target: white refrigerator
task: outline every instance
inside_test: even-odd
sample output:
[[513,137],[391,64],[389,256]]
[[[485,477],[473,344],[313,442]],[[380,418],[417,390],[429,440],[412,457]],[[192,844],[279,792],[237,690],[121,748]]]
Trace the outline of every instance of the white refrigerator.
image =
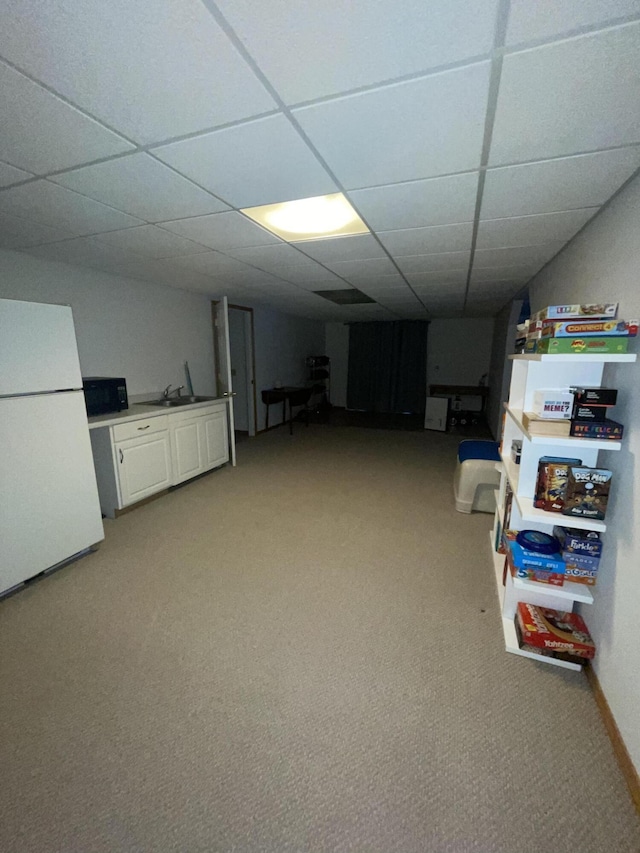
[[46,304],[0,299],[0,595],[40,573],[81,554],[104,538],[72,312],[69,306]]

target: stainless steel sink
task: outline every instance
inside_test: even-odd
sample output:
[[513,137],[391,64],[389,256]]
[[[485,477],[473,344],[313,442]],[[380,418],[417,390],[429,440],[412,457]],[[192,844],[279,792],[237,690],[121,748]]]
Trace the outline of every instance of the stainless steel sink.
[[164,398],[157,400],[148,401],[143,405],[149,405],[160,406],[170,408],[190,405],[196,403],[214,401],[219,398],[206,396],[197,396],[187,396]]

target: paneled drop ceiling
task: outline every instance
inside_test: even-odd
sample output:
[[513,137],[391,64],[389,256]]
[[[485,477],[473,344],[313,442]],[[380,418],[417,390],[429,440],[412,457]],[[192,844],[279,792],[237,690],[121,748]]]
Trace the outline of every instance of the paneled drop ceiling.
[[[640,166],[640,0],[325,0],[316,3],[279,0],[4,0],[0,22],[0,246],[45,258],[252,303],[323,320],[345,320],[476,316],[495,313],[583,227]],[[366,235],[287,244],[252,222],[238,209],[343,191],[372,232]],[[376,301],[359,305],[336,305],[313,292],[357,288]]]

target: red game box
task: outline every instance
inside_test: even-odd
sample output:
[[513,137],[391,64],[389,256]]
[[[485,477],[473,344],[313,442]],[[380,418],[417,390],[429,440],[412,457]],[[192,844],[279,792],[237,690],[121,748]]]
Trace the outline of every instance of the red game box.
[[553,609],[541,607],[518,601],[516,625],[520,648],[543,655],[582,664],[595,656],[596,648],[582,617],[576,613],[558,611]]

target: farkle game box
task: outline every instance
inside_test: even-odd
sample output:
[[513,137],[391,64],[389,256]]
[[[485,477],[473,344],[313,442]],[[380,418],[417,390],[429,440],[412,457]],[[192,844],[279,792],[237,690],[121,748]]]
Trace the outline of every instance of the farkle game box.
[[519,602],[515,622],[520,649],[543,655],[581,664],[595,656],[596,648],[585,623],[580,614],[560,611]]

